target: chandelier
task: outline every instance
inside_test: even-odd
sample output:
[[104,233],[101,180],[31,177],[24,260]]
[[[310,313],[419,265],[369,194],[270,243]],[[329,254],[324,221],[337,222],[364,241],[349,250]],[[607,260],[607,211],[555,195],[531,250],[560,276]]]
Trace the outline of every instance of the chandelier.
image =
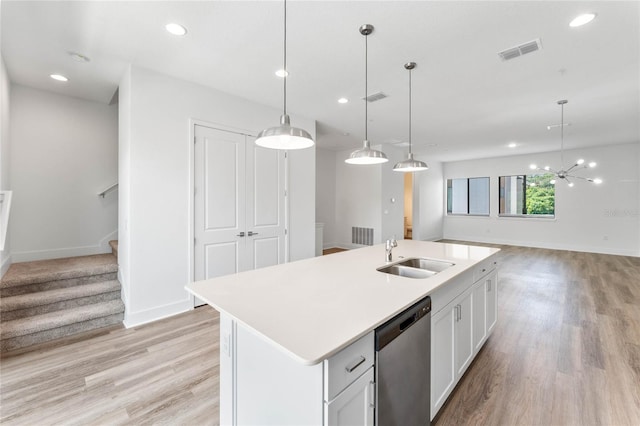
[[596,162],[590,162],[586,164],[584,159],[579,159],[570,167],[565,169],[564,162],[564,154],[563,150],[564,138],[564,105],[569,102],[566,100],[560,100],[556,103],[561,106],[561,122],[560,126],[561,132],[561,160],[560,169],[556,170],[546,166],[542,169],[535,164],[531,164],[529,169],[537,170],[549,173],[553,173],[557,179],[554,179],[550,181],[551,184],[555,184],[557,180],[565,180],[570,188],[575,184],[570,179],[579,179],[588,181],[597,184],[603,183],[601,178],[592,178],[576,175],[575,173],[580,170],[587,168],[593,168],[596,166]]

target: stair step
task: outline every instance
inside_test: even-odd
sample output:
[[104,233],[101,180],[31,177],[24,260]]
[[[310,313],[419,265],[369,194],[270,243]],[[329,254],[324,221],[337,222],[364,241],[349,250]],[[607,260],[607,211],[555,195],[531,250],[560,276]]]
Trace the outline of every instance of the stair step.
[[117,258],[116,259],[118,258],[118,240],[112,240],[108,242],[112,250],[113,255]]
[[4,353],[21,349],[29,350],[28,347],[53,341],[57,339],[65,338],[99,329],[116,325],[122,325],[124,313],[118,313],[81,322],[75,322],[58,328],[41,331],[30,334],[0,340],[0,352]]
[[9,339],[36,333],[40,333],[71,325],[75,323],[80,323],[93,320],[104,317],[118,315],[124,313],[124,305],[120,299],[77,307],[71,309],[43,314],[25,318],[8,321],[1,324],[2,336],[3,341]]
[[120,299],[121,284],[116,280],[97,283],[52,290],[0,298],[0,320],[3,322],[70,308],[111,300]]
[[45,283],[50,282],[76,279],[89,276],[113,273],[117,273],[118,268],[116,258],[111,254],[101,254],[97,255],[84,256],[60,259],[15,263],[11,266],[0,282],[0,289],[6,289],[14,287]]

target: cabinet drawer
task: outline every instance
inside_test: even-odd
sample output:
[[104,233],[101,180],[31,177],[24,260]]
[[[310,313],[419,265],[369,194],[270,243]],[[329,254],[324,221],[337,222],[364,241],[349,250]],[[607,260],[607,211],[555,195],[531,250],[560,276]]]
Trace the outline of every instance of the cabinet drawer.
[[498,264],[498,260],[496,256],[491,257],[491,258],[484,260],[474,267],[474,277],[473,282],[476,282],[497,268]]
[[368,334],[341,351],[324,361],[324,397],[325,401],[329,402],[344,389],[364,373],[370,367],[374,364],[374,330]]

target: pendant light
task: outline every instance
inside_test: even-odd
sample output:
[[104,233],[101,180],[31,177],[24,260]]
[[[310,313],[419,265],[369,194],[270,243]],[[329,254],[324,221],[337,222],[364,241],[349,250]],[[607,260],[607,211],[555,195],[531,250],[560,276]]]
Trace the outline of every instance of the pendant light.
[[290,126],[290,119],[286,109],[286,99],[287,65],[286,8],[286,0],[284,0],[284,69],[283,85],[284,89],[283,114],[280,118],[280,125],[266,129],[260,132],[255,142],[259,146],[274,149],[288,150],[308,148],[314,145],[314,141],[309,133],[302,129]]
[[388,159],[383,152],[371,148],[368,139],[368,102],[367,98],[368,80],[367,66],[368,58],[368,47],[367,38],[373,31],[374,27],[368,23],[359,28],[360,33],[365,36],[365,109],[365,136],[362,148],[352,152],[349,157],[345,161],[346,163],[359,165],[380,164],[388,161]]
[[[590,178],[576,175],[575,171],[585,168],[592,168],[596,166],[596,162],[590,162],[587,164],[583,164],[585,163],[584,159],[579,159],[572,166],[565,170],[564,165],[564,105],[568,103],[568,100],[560,100],[556,103],[561,106],[561,122],[560,126],[561,132],[561,160],[560,169],[556,170],[552,169],[548,166],[541,168],[533,164],[530,165],[530,169],[554,174],[557,179],[565,180],[570,188],[575,184],[569,179],[579,179],[588,181],[597,184],[601,184],[603,179],[597,178]],[[551,185],[556,183],[556,179],[550,181]]]
[[405,69],[409,70],[409,150],[408,157],[406,160],[399,162],[394,166],[393,170],[399,172],[413,172],[427,170],[428,168],[427,164],[421,161],[413,159],[412,146],[411,123],[412,116],[411,101],[411,72],[416,66],[416,62],[409,62],[404,65]]

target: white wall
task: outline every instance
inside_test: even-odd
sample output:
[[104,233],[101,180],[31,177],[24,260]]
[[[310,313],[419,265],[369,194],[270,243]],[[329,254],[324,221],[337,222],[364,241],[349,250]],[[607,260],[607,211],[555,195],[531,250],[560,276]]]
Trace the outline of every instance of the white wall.
[[[128,119],[121,118],[121,150],[129,154],[121,154],[120,177],[128,182],[129,193],[126,198],[121,197],[120,232],[127,237],[119,241],[126,258],[120,265],[123,284],[127,289],[125,325],[132,326],[184,311],[192,307],[192,300],[183,287],[192,280],[192,219],[191,194],[193,141],[191,137],[191,120],[200,120],[221,125],[225,128],[241,129],[256,134],[264,128],[272,126],[279,122],[280,111],[260,105],[205,87],[132,66],[124,77],[120,89],[120,96],[128,111]],[[289,153],[290,260],[314,256],[315,240],[315,149]],[[294,126],[302,127],[315,136],[315,121],[292,116],[291,120]]]
[[335,190],[336,215],[335,220],[335,238],[337,247],[350,248],[361,247],[351,243],[352,226],[374,228],[374,244],[381,242],[382,220],[380,212],[381,206],[381,187],[382,171],[380,165],[353,165],[343,162],[353,150],[336,151],[335,170],[336,183]]
[[10,176],[13,192],[12,214],[9,228],[12,236],[11,245],[13,262],[64,257],[109,252],[108,240],[117,237],[117,195],[111,192],[104,199],[97,196],[99,192],[117,181],[117,105],[108,105],[87,101],[13,84],[11,90],[11,167]]
[[580,175],[601,178],[605,181],[601,186],[578,180],[572,189],[563,182],[556,183],[556,219],[530,218],[498,218],[498,176],[530,173],[528,166],[532,163],[557,167],[560,161],[558,152],[445,163],[443,179],[486,176],[490,176],[490,217],[446,216],[444,220],[444,238],[548,248],[626,255],[640,256],[640,144],[631,144],[564,151],[567,162],[581,158],[599,163],[595,169],[582,171]]
[[332,150],[317,148],[316,151],[316,221],[324,224],[323,231],[323,248],[337,247],[336,232],[336,152]]
[[380,166],[381,170],[381,204],[379,208],[381,216],[381,242],[394,237],[399,240],[404,239],[404,173],[393,171],[394,165],[401,161],[405,160],[408,150],[407,148],[400,148],[384,144],[381,148],[390,160]]
[[444,197],[444,189],[443,170],[442,163],[432,161],[428,161],[428,156],[419,156],[422,160],[427,162],[429,169],[425,171],[414,173],[413,189],[414,193],[413,220],[413,239],[418,240],[427,240],[432,241],[441,239],[443,235]]
[[126,307],[130,298],[129,273],[131,267],[130,258],[130,248],[131,244],[129,228],[131,183],[131,123],[135,118],[132,113],[131,98],[131,71],[129,67],[123,78],[118,89],[119,109],[118,150],[118,180],[119,184],[118,195],[118,202],[119,206],[118,213],[118,264],[119,268],[118,278],[122,286],[121,296]]
[[[0,190],[11,190],[10,175],[10,90],[11,88],[8,74],[2,57],[0,54]],[[11,254],[10,235],[6,235],[4,250],[0,251],[0,278],[7,270],[11,263]]]

